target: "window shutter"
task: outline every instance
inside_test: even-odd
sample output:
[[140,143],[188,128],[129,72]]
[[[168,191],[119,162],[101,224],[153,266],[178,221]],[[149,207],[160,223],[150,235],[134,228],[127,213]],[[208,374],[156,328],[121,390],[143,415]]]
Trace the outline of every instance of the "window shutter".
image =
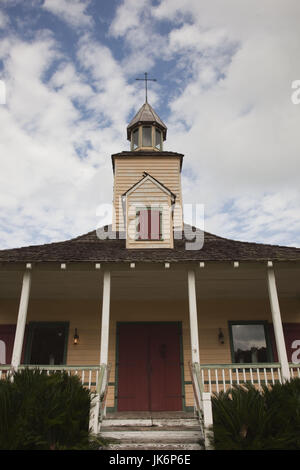
[[150,239],[154,240],[158,240],[160,239],[161,229],[160,211],[157,209],[155,209],[150,211],[151,213],[151,228]]
[[149,239],[149,228],[148,211],[147,209],[142,209],[144,210],[140,210],[140,215],[139,219],[140,223],[139,222],[140,235],[140,239],[145,240]]

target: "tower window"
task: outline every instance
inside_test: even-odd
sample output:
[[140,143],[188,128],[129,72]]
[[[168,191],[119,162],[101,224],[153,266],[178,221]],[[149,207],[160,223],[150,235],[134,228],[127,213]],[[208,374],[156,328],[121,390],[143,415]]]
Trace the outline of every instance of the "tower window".
[[154,209],[146,208],[148,209],[143,209],[137,212],[137,240],[162,240],[162,222],[161,224],[162,214],[159,209]]
[[138,146],[138,141],[139,131],[140,130],[136,129],[132,132],[132,145],[133,149],[136,149]]
[[143,135],[142,133],[143,141],[143,147],[151,147],[152,145],[152,130],[151,126],[143,126]]
[[160,131],[157,129],[155,129],[155,146],[157,149],[161,149],[161,131]]

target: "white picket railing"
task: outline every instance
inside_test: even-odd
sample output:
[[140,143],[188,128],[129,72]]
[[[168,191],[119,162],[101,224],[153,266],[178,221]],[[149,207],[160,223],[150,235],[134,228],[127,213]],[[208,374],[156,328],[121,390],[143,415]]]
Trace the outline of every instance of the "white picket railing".
[[290,368],[291,379],[292,378],[300,378],[300,364],[289,364]]
[[91,405],[90,416],[90,428],[94,434],[98,434],[100,431],[101,425],[106,413],[106,399],[108,390],[109,378],[111,366],[106,364],[101,364],[98,383],[94,393]]
[[[22,365],[18,367],[18,371],[26,368],[31,369],[38,369],[45,372],[49,375],[55,372],[66,372],[69,376],[73,375],[78,376],[83,386],[89,389],[92,393],[91,398],[90,422],[89,426],[94,434],[99,434],[101,423],[105,415],[106,403],[106,398],[108,389],[110,366],[103,364],[99,366],[80,366],[58,365]],[[13,368],[9,365],[0,365],[0,380],[9,377],[13,377]]]
[[240,385],[249,383],[260,388],[264,385],[268,386],[278,382],[282,384],[281,368],[279,363],[253,364],[242,364],[223,364],[201,365],[201,379],[203,386],[203,390],[210,393],[224,391],[224,392],[235,385]]
[[195,405],[203,438],[204,442],[204,447],[206,450],[214,448],[212,446],[213,429],[212,431],[213,421],[211,395],[210,393],[204,392],[203,387],[201,380],[200,367],[199,363],[189,363],[194,395]]
[[[74,375],[78,376],[83,386],[87,387],[90,391],[94,391],[97,389],[99,377],[100,370],[100,366],[82,366],[58,365],[20,365],[17,370],[21,370],[26,368],[31,369],[40,369],[41,371],[45,371],[48,375],[54,372],[65,372],[69,375]],[[10,365],[0,365],[0,379],[5,377],[11,375],[13,370]]]
[[[279,363],[247,364],[240,363],[238,364],[213,364],[209,365],[205,364],[200,366],[201,379],[203,386],[203,390],[210,393],[223,391],[226,392],[226,390],[234,385],[240,385],[249,383],[260,388],[264,385],[268,386],[277,383],[282,383],[281,367]],[[300,377],[300,364],[289,364],[291,377],[292,378]]]

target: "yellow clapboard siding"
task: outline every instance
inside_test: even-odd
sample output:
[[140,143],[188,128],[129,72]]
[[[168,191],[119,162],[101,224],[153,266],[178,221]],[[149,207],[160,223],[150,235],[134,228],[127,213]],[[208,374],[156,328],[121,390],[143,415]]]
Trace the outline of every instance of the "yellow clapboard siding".
[[[65,321],[69,323],[69,331],[67,357],[67,365],[100,365],[101,301],[100,297],[98,301],[72,300],[30,299],[28,313],[27,323],[32,321],[49,322]],[[268,300],[236,300],[224,299],[218,300],[198,299],[198,321],[199,329],[200,361],[204,364],[231,364],[231,356],[228,325],[228,321],[239,321],[260,320],[272,321]],[[182,323],[182,340],[184,371],[184,381],[191,381],[189,364],[191,360],[189,315],[187,301],[151,301],[144,302],[132,300],[115,301],[112,297],[109,342],[109,362],[111,366],[110,383],[116,383],[116,352],[117,348],[116,335],[118,322],[152,321],[177,321]],[[0,324],[16,324],[19,299],[13,300],[0,300]],[[299,300],[289,300],[281,299],[282,322],[299,323],[299,316],[300,304]],[[185,384],[185,401],[187,406],[193,406],[193,394],[191,384]],[[114,385],[109,386],[107,406],[113,407],[115,403],[114,397],[115,393]],[[217,336],[219,327],[223,329],[225,340],[223,345],[219,344]],[[78,329],[80,340],[77,346],[73,345],[74,328]]]
[[[123,209],[121,201],[121,196],[130,188],[143,178],[143,172],[147,172],[165,186],[176,195],[176,202],[181,206],[180,158],[150,156],[152,157],[142,156],[137,154],[133,157],[115,157],[114,188],[114,196],[115,218],[116,230],[123,230]],[[151,203],[160,202],[160,196],[157,190],[150,183],[148,180],[143,187],[143,191],[136,192],[132,201],[142,200],[146,204]],[[176,219],[176,226],[182,226],[182,221],[180,217]],[[170,228],[172,223],[170,218]],[[131,247],[130,242],[127,247]]]

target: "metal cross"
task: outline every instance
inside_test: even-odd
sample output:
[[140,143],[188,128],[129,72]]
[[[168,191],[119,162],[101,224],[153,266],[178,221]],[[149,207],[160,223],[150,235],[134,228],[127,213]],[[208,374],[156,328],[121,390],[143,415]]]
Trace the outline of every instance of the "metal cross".
[[144,73],[145,77],[145,78],[141,79],[143,78],[136,78],[136,80],[146,81],[145,82],[145,102],[147,102],[147,82],[150,81],[156,81],[158,80],[151,78],[153,79],[149,78],[151,79],[148,78],[148,73]]

